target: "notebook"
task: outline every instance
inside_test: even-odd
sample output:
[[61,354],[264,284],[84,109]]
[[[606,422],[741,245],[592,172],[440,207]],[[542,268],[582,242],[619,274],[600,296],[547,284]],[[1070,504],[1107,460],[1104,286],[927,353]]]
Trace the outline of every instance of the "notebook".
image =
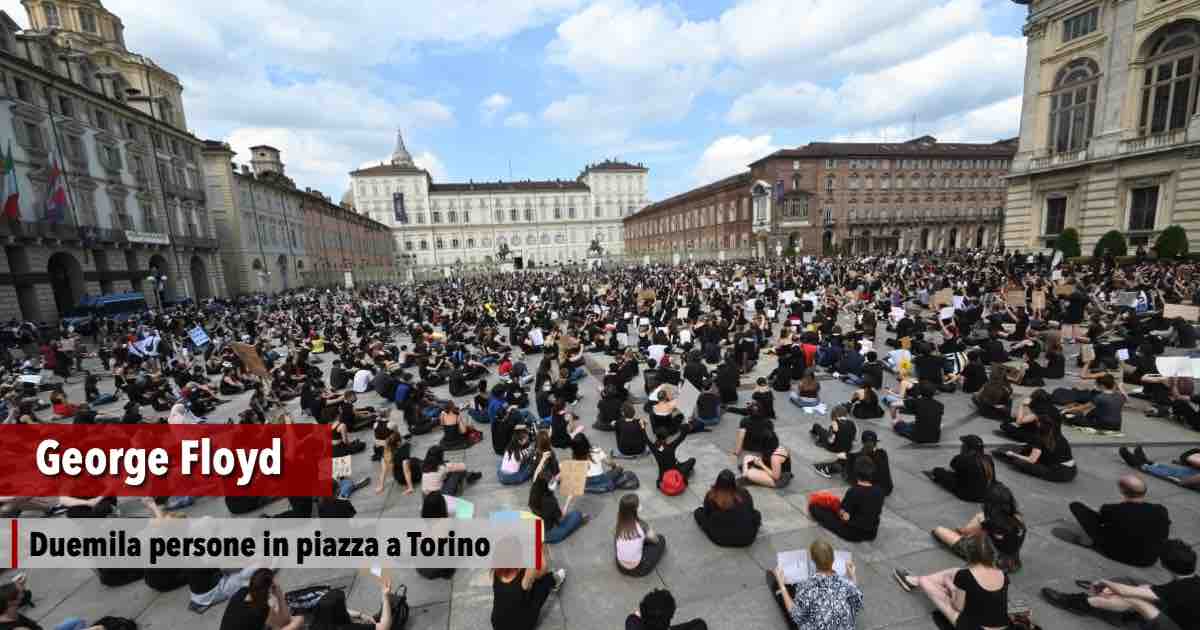
[[[777,564],[783,571],[785,584],[795,584],[801,582],[816,574],[816,568],[810,558],[808,550],[794,550],[796,551],[778,552],[777,557]],[[847,565],[852,559],[850,551],[835,550],[833,568],[836,574],[842,577],[846,577]]]

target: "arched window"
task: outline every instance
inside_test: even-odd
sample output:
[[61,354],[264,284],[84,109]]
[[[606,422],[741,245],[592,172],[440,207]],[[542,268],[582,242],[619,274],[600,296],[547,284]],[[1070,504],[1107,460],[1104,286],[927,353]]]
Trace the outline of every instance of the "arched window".
[[895,188],[899,190],[904,189],[906,182],[904,174],[897,174],[895,181]]
[[1150,42],[1150,49],[1144,72],[1139,129],[1144,136],[1187,127],[1188,119],[1196,112],[1197,85],[1200,48],[1200,26],[1196,22],[1184,21],[1169,26],[1155,39]]
[[1096,65],[1092,60],[1084,58],[1072,61],[1062,68],[1056,76],[1050,102],[1050,145],[1055,152],[1066,152],[1077,151],[1087,147],[1093,131],[1099,71]]

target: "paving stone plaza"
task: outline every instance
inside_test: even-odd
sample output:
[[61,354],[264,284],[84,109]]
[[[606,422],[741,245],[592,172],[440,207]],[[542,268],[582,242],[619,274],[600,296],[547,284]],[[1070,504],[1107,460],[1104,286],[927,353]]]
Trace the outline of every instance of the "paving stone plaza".
[[[641,516],[668,540],[667,554],[652,574],[641,579],[619,575],[613,563],[613,531],[619,494],[584,495],[573,504],[596,518],[551,551],[553,566],[567,569],[567,582],[545,607],[539,628],[583,630],[621,627],[642,596],[654,588],[670,588],[679,605],[676,621],[701,617],[714,629],[783,629],[787,626],[765,585],[764,571],[774,566],[777,552],[804,548],[816,538],[834,540],[807,516],[807,494],[832,487],[840,495],[846,483],[822,478],[809,465],[829,455],[812,444],[808,429],[814,421],[828,422],[827,415],[807,415],[776,392],[776,430],[783,445],[793,451],[795,480],[784,490],[749,488],[764,521],[756,542],[745,550],[713,546],[690,516],[721,469],[736,467],[732,451],[739,417],[728,413],[713,432],[689,436],[679,450],[681,458],[696,457],[697,463],[691,486],[681,496],[665,497],[652,484],[658,471],[651,457],[619,462],[640,477]],[[1010,600],[1032,604],[1035,621],[1047,630],[1067,630],[1104,627],[1104,621],[1070,615],[1046,604],[1037,593],[1043,585],[1071,591],[1075,580],[1127,576],[1159,584],[1170,576],[1163,568],[1138,569],[1120,565],[1089,551],[1067,546],[1050,536],[1052,528],[1073,525],[1066,504],[1075,499],[1096,507],[1117,500],[1116,479],[1129,470],[1116,454],[1120,444],[1146,444],[1150,458],[1165,461],[1200,443],[1196,432],[1144,414],[1147,403],[1133,399],[1125,408],[1124,437],[1100,437],[1065,428],[1081,474],[1070,484],[1053,484],[1018,473],[998,462],[996,476],[1014,491],[1030,530],[1022,552],[1023,569],[1011,577]],[[960,448],[960,435],[980,434],[989,448],[1008,443],[993,434],[999,423],[977,416],[966,394],[939,395],[946,408],[940,445],[918,447],[895,435],[884,421],[859,421],[859,429],[874,429],[890,456],[895,492],[887,499],[878,538],[869,544],[834,543],[853,552],[865,598],[859,629],[933,629],[928,600],[900,590],[890,575],[899,566],[920,573],[960,566],[960,561],[930,538],[933,526],[960,527],[979,509],[959,501],[926,479],[920,471],[945,464]],[[201,614],[188,612],[188,588],[160,595],[140,582],[119,588],[104,587],[88,570],[30,570],[29,581],[37,606],[25,613],[49,628],[71,616],[93,620],[105,615],[131,617],[144,629],[217,628],[224,604]],[[407,627],[413,630],[471,630],[489,627],[492,593],[488,572],[459,570],[453,580],[426,580],[410,570],[396,572],[395,582],[406,584],[413,615]],[[500,486],[496,476],[497,461],[486,438],[482,444],[447,455],[484,475],[462,495],[476,505],[476,515],[526,506],[530,486]],[[280,580],[285,590],[318,583],[346,587],[351,608],[373,612],[378,606],[378,587],[373,577],[351,570],[283,570]],[[1172,537],[1200,547],[1200,494],[1148,477],[1149,499],[1167,505],[1172,519]],[[420,509],[420,494],[407,495],[390,480],[383,495],[366,488],[352,496],[358,519],[416,517]],[[573,409],[589,428],[596,416],[598,377],[610,359],[604,354],[588,354],[589,376],[579,384],[584,399]],[[847,400],[852,388],[834,380],[823,380],[821,396],[828,406]],[[229,516],[221,499],[200,498],[187,515]],[[754,377],[768,375],[776,360],[764,353],[752,375],[743,377],[741,402],[748,400]],[[248,405],[247,393],[218,408],[209,420],[234,417]],[[355,475],[379,475],[368,449],[354,458]],[[615,446],[613,435],[587,430],[594,444],[607,450]],[[125,517],[145,513],[138,499],[120,501]],[[437,434],[415,437],[414,453],[419,455],[438,439]],[[82,386],[78,375],[66,389],[74,401],[82,398]],[[1047,382],[1047,389],[1080,383],[1070,372],[1064,381]],[[382,403],[374,393],[361,395],[359,405]],[[288,405],[293,417],[302,418],[296,400]],[[282,501],[263,510],[269,514],[285,509]],[[629,386],[634,395],[642,395],[640,379]],[[885,386],[895,386],[894,376],[886,375]],[[1014,399],[1031,391],[1018,387]],[[331,356],[320,366],[328,372]],[[445,386],[434,393],[447,398]],[[370,442],[364,431],[355,436]]]

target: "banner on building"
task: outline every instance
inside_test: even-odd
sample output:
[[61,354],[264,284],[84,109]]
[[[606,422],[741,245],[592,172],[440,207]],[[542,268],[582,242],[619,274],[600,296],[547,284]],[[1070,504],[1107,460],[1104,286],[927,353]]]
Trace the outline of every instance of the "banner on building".
[[408,218],[404,202],[404,193],[397,192],[393,194],[393,203],[394,217],[396,222],[402,224],[408,224]]

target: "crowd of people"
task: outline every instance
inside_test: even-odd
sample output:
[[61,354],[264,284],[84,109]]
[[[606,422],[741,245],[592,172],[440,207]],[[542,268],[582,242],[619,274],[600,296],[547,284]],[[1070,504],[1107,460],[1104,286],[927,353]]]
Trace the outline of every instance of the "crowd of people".
[[[941,444],[948,401],[960,397],[974,414],[996,422],[992,449],[976,434],[961,435],[961,452],[923,474],[959,501],[981,504],[972,520],[935,528],[933,538],[966,565],[922,576],[895,566],[895,583],[929,598],[939,627],[994,630],[1028,627],[1031,611],[1011,609],[1008,592],[1028,530],[1017,493],[999,478],[1018,473],[1064,489],[1080,474],[1069,435],[1123,436],[1130,397],[1147,401],[1153,420],[1200,431],[1200,398],[1188,373],[1163,373],[1157,358],[1184,355],[1197,344],[1194,321],[1166,314],[1169,305],[1199,302],[1200,276],[1187,261],[1101,260],[1083,266],[1018,253],[968,252],[959,254],[720,262],[497,274],[412,285],[309,290],[176,307],[123,320],[99,320],[88,335],[10,322],[1,355],[0,416],[5,423],[314,422],[328,425],[335,458],[370,451],[379,466],[374,492],[420,493],[420,517],[452,518],[461,513],[462,496],[491,470],[474,470],[453,454],[490,441],[498,483],[529,489],[523,509],[541,520],[547,544],[558,545],[596,519],[574,503],[613,502],[613,571],[630,579],[650,575],[667,552],[665,536],[639,515],[641,481],[628,463],[648,456],[658,468],[653,491],[676,498],[692,483],[710,484],[693,514],[697,528],[717,547],[754,546],[763,523],[754,493],[788,489],[803,465],[824,479],[843,479],[846,489],[810,493],[806,514],[830,534],[807,549],[815,571],[799,583],[789,583],[782,569],[768,571],[767,584],[792,628],[851,629],[865,602],[853,562],[836,562],[836,548],[875,540],[896,481],[881,433],[892,443]],[[1079,526],[1054,536],[1136,568],[1160,564],[1178,578],[1155,587],[1100,579],[1073,593],[1044,589],[1046,602],[1084,615],[1137,614],[1154,628],[1200,628],[1200,588],[1194,549],[1174,537],[1167,508],[1151,501],[1145,475],[1200,489],[1200,450],[1186,451],[1171,463],[1156,463],[1139,446],[1118,451],[1132,470],[1119,479],[1119,501],[1095,509],[1075,501],[1064,510]],[[298,627],[303,621],[267,569],[203,570],[99,570],[103,585],[142,581],[159,592],[188,586],[196,610],[224,603],[221,630]],[[567,578],[548,553],[541,569],[494,569],[491,623],[498,630],[534,629],[544,605]],[[78,518],[121,514],[117,497],[0,497],[6,516],[29,512]],[[382,584],[381,614],[374,618],[346,609],[343,593],[331,590],[309,614],[317,628],[392,627],[390,584]],[[354,517],[353,495],[373,480],[345,477],[327,498],[290,498],[280,517]],[[739,417],[728,468],[707,469],[687,455],[689,436],[717,430],[728,415]],[[627,617],[626,629],[705,628],[703,619],[671,626],[677,604],[670,591],[654,590]],[[24,583],[1,589],[0,628],[39,628],[19,612]],[[586,467],[585,493],[593,499],[561,495],[562,461]],[[144,506],[156,518],[186,517],[193,497],[162,497]],[[225,498],[230,515],[270,510],[272,498]],[[782,441],[802,421],[820,458],[800,459],[801,446]],[[233,399],[249,403],[234,419],[220,410]],[[454,570],[421,570],[423,579],[450,578]],[[84,399],[71,401],[72,382],[83,383]],[[416,435],[438,437],[418,454]],[[593,404],[596,421],[583,422],[580,409]]]

